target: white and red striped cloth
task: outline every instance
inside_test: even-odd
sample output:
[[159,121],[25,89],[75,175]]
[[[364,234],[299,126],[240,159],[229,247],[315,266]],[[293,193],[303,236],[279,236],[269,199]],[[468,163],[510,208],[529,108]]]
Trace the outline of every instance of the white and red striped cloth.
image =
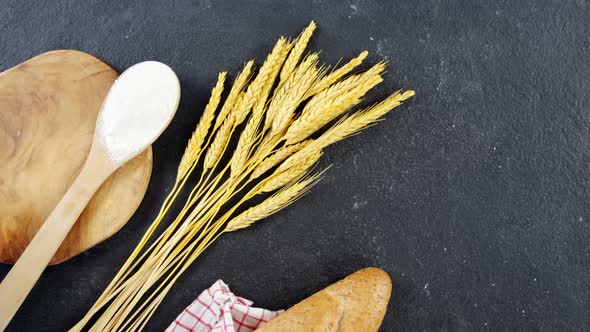
[[218,280],[212,286],[201,293],[175,320],[166,330],[166,332],[206,332],[210,331],[219,332],[248,332],[256,329],[275,317],[283,311],[270,311],[265,309],[252,307],[253,302],[243,298],[234,295],[229,288],[222,280]]

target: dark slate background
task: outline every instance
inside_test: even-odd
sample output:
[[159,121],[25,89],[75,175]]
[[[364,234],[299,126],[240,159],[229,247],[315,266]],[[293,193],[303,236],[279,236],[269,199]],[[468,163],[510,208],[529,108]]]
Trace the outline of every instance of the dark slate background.
[[[286,210],[242,232],[222,237],[178,282],[148,326],[151,331],[162,330],[203,289],[221,277],[236,293],[253,300],[257,305],[275,309],[287,307],[362,267],[379,266],[390,274],[396,286],[382,330],[507,330],[578,331],[590,329],[590,245],[590,179],[590,3],[586,1],[382,1],[184,1],[2,1],[0,7],[0,71],[45,51],[66,48],[80,49],[99,57],[120,71],[141,60],[158,60],[173,66],[181,80],[183,91],[180,109],[172,125],[154,145],[155,160],[153,178],[142,205],[126,227],[111,239],[65,263],[47,270],[9,327],[9,331],[61,331],[73,325],[93,303],[151,222],[173,181],[179,159],[219,71],[226,69],[235,74],[246,59],[255,58],[260,62],[280,35],[295,36],[313,19],[320,25],[311,45],[328,64],[369,49],[371,61],[388,60],[390,65],[385,81],[366,100],[373,103],[399,87],[415,88],[418,97],[374,128],[328,149],[322,165],[334,164],[324,179],[310,194]],[[0,265],[0,274],[4,276],[10,267]]]

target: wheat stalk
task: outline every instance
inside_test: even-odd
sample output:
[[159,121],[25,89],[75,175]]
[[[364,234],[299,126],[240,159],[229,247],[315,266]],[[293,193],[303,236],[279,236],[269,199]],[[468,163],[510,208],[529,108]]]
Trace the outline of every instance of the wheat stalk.
[[[327,146],[357,133],[375,123],[387,113],[414,95],[413,91],[397,92],[383,101],[361,111],[345,114],[352,107],[360,102],[366,93],[382,80],[385,64],[379,63],[363,72],[345,77],[362,63],[367,55],[366,51],[326,76],[327,67],[320,65],[318,53],[311,53],[304,57],[305,49],[315,28],[313,21],[293,43],[281,37],[255,75],[253,61],[247,62],[242,71],[236,78],[219,112],[214,115],[220,104],[226,73],[220,74],[200,121],[189,141],[179,164],[176,182],[154,221],[132,254],[91,309],[71,330],[112,331],[133,331],[143,329],[181,274],[222,234],[245,228],[287,206],[306,193],[318,182],[322,173],[313,170]],[[181,209],[172,220],[171,224],[158,236],[153,235],[198,164],[202,164],[202,171]],[[256,205],[251,206],[255,197],[270,195]],[[237,131],[240,135],[236,143],[231,140]],[[330,122],[335,122],[329,129],[323,130]],[[151,246],[146,244],[155,236]]]

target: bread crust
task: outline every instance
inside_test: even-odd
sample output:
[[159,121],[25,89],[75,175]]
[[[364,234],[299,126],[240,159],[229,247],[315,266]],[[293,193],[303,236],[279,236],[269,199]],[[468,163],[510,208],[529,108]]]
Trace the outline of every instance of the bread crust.
[[257,330],[261,332],[306,331],[336,331],[341,332],[364,331],[377,331],[384,317],[391,294],[392,284],[390,277],[386,272],[378,268],[370,267],[358,271],[305,299]]

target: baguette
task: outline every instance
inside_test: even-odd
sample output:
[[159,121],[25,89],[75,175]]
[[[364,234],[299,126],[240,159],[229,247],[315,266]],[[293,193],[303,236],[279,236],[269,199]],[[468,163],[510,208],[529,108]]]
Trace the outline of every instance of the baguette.
[[333,284],[302,301],[257,330],[261,332],[306,331],[336,331],[340,332],[357,331],[377,331],[385,314],[391,293],[392,285],[391,280],[386,272],[377,268],[365,268],[350,275],[344,279]]

